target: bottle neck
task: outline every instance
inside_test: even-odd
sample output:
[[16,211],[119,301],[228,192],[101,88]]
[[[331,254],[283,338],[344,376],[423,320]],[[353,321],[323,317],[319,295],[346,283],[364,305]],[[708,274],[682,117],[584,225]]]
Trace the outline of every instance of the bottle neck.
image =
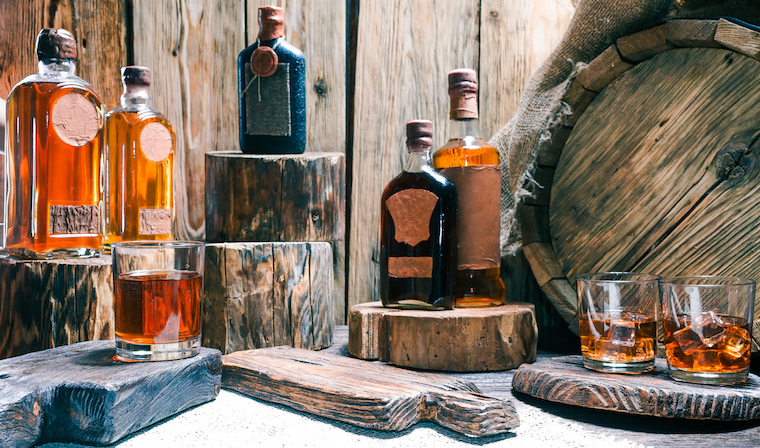
[[406,163],[404,170],[405,172],[416,173],[422,172],[424,167],[432,167],[430,152],[430,148],[422,150],[409,151],[409,156]]
[[150,106],[151,102],[149,91],[149,86],[140,85],[124,84],[124,92],[120,98],[121,104],[124,109],[136,109]]
[[479,127],[479,120],[476,118],[466,118],[464,119],[454,119],[450,120],[449,131],[449,139],[480,138]]
[[74,75],[76,67],[74,60],[66,59],[43,59],[38,62],[39,73],[43,75],[60,75],[58,76]]

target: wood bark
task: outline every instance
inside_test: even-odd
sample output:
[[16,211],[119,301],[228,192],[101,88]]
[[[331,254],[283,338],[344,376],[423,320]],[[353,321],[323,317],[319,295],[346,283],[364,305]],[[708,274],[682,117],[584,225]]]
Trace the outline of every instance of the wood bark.
[[352,306],[349,316],[349,354],[364,359],[375,359],[395,365],[417,369],[456,372],[483,372],[515,368],[525,362],[534,362],[536,355],[538,329],[535,318],[534,305],[525,303],[509,303],[499,307],[459,309],[435,312],[384,308],[380,302]]
[[101,339],[114,339],[113,319],[113,292],[111,256],[102,256],[97,258],[44,261],[21,261],[4,255],[0,257],[0,359],[77,342]]
[[219,349],[224,353],[278,345],[288,345],[299,348],[320,349],[331,345],[334,325],[332,301],[332,247],[326,242],[304,243],[274,243],[232,243],[210,244],[206,245],[205,288],[202,340],[203,345]]
[[213,400],[219,394],[222,372],[221,354],[216,350],[201,348],[200,354],[191,358],[168,362],[124,363],[115,360],[114,341],[92,341],[56,348],[0,361],[0,446],[11,448],[24,448],[47,442],[71,442],[100,445],[111,444],[139,430],[194,406]]
[[741,385],[716,387],[679,382],[671,380],[665,359],[655,359],[655,370],[639,375],[604,374],[584,368],[582,357],[576,355],[546,359],[533,364],[520,366],[512,381],[513,390],[545,400],[589,408],[634,414],[672,418],[729,421],[755,420],[760,418],[760,378],[753,374],[749,374],[749,381]]
[[224,369],[222,386],[259,399],[285,405],[301,411],[367,428],[394,431],[404,430],[420,421],[426,420],[471,437],[481,437],[503,433],[519,425],[519,419],[511,402],[482,395],[472,383],[444,376],[404,370],[390,366],[338,356],[282,347],[234,353],[223,357]]

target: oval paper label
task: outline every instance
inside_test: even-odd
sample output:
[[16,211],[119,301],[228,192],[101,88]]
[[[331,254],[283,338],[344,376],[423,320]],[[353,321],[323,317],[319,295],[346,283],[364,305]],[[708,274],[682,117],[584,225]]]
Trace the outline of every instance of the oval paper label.
[[151,122],[146,125],[141,132],[140,137],[140,143],[142,151],[146,158],[154,162],[160,162],[166,158],[172,151],[172,135],[168,128],[163,124],[156,122]]
[[100,129],[100,121],[98,112],[93,103],[80,93],[69,93],[59,98],[56,102],[52,111],[52,124],[58,135],[65,143],[74,146],[81,146],[95,138]]

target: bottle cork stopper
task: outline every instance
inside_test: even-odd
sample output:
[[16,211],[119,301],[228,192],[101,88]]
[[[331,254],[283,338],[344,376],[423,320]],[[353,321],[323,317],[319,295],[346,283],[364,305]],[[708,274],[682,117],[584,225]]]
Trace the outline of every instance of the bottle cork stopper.
[[450,103],[450,118],[454,120],[478,119],[477,102],[477,75],[475,71],[471,69],[456,69],[449,72],[448,76]]
[[38,60],[49,59],[65,59],[74,60],[77,56],[76,42],[72,34],[68,31],[64,29],[46,28],[41,30],[37,37],[36,50]]
[[477,75],[475,71],[471,69],[455,69],[448,73],[449,95],[472,93],[477,93]]
[[423,151],[432,147],[433,126],[431,121],[427,120],[413,120],[406,123],[407,145],[410,151]]
[[260,31],[258,36],[260,40],[272,40],[284,36],[283,26],[284,24],[284,11],[282,8],[275,6],[263,6],[259,8],[259,21]]
[[122,82],[127,85],[150,86],[152,81],[151,69],[143,66],[126,66],[121,68],[121,72]]

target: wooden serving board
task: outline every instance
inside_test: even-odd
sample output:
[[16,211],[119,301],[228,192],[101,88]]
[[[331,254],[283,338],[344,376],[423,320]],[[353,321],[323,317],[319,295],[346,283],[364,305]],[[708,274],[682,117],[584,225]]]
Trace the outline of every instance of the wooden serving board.
[[383,361],[394,365],[418,369],[455,372],[480,372],[513,369],[526,362],[534,362],[536,357],[538,331],[534,305],[515,302],[496,307],[482,308],[457,308],[453,310],[437,311],[403,310],[383,307],[381,302],[372,302],[352,306],[349,315],[349,354],[362,359]]
[[130,434],[194,406],[213,400],[220,391],[221,375],[221,354],[216,350],[205,348],[196,357],[175,361],[138,363],[124,363],[115,360],[114,341],[91,341],[50,349],[0,361],[0,448],[21,448],[51,441],[93,444],[111,444]]
[[237,352],[223,356],[224,370],[221,386],[259,399],[285,405],[297,410],[371,429],[400,431],[422,420],[431,421],[451,430],[473,437],[489,436],[505,432],[519,425],[519,419],[511,402],[482,395],[474,384],[443,375],[408,371],[390,366],[351,358],[286,347],[277,347]]
[[515,374],[512,384],[513,390],[546,400],[589,408],[644,415],[663,417],[708,420],[735,421],[760,419],[760,377],[750,373],[748,382],[735,386],[712,386],[678,382],[670,378],[665,360],[660,358],[655,359],[655,371],[639,375],[605,374],[583,368],[582,356],[575,355],[551,358],[529,365],[522,365]]

